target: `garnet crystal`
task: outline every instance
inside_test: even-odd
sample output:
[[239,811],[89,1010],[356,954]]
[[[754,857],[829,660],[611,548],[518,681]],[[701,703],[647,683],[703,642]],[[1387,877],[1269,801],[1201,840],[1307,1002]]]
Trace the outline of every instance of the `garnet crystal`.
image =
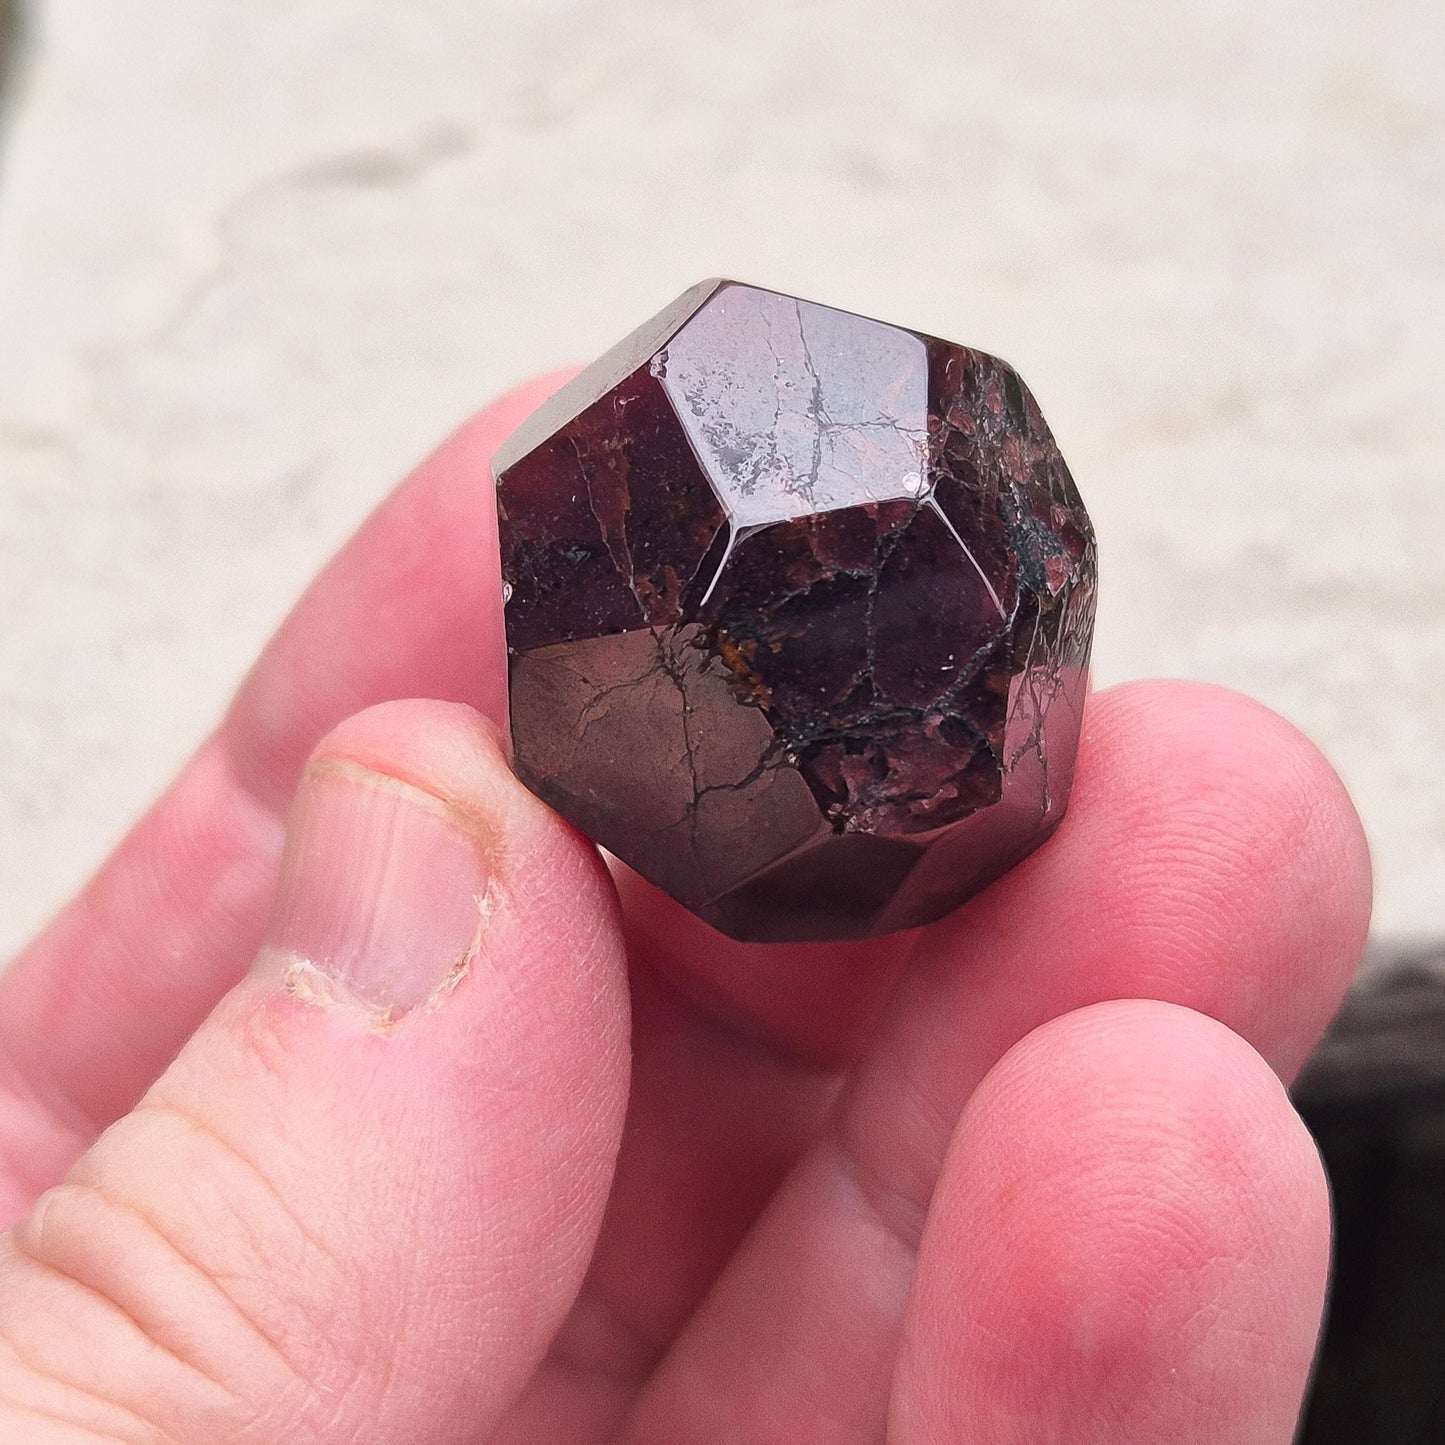
[[1035,400],[1011,367],[983,352],[731,281],[696,286],[543,404],[495,458],[516,772],[533,791],[600,844],[717,928],[739,939],[854,939],[917,926],[948,912],[1035,848],[1060,822],[1070,789],[1085,692],[1095,590],[1093,529]]

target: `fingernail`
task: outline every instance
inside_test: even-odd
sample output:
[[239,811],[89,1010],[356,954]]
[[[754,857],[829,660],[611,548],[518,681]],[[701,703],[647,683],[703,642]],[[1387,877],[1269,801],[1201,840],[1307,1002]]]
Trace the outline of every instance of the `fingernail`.
[[343,760],[326,760],[307,769],[291,811],[277,899],[264,953],[280,964],[289,989],[316,1002],[356,1003],[383,1021],[396,1019],[449,991],[465,972],[476,950],[486,910],[489,876],[487,840],[479,823],[421,788]]

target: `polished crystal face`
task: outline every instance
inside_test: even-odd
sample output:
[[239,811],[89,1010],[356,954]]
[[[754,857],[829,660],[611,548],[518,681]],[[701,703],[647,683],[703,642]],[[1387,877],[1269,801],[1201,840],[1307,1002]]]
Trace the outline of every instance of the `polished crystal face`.
[[922,339],[898,328],[767,291],[733,285],[700,308],[659,355],[653,368],[734,528],[745,528],[864,504],[920,497],[927,488],[927,355]]
[[1092,528],[1034,398],[1009,366],[980,352],[758,288],[713,280],[693,289],[565,387],[504,446],[495,458],[516,771],[531,789],[599,843],[720,930],[751,941],[857,938],[913,927],[946,913],[1040,844],[1060,821],[1069,793],[1086,684],[1096,574]]

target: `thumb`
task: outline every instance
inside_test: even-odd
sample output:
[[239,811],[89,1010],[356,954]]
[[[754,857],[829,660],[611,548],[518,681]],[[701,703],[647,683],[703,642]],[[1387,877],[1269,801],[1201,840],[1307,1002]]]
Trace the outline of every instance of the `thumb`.
[[537,1365],[577,1291],[599,1226],[620,1134],[627,1086],[627,994],[615,899],[597,854],[516,783],[481,719],[461,706],[412,702],[378,706],[342,724],[315,753],[294,803],[272,931],[250,975],[220,1005],[132,1114],[113,1126],[7,1237],[0,1251],[0,1439],[289,1442],[474,1440],[485,1436]]

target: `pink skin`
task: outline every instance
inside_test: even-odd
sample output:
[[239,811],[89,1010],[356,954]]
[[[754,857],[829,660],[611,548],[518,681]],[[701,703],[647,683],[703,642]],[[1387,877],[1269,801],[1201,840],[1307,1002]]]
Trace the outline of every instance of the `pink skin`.
[[0,980],[0,1188],[14,1228],[0,1265],[0,1439],[57,1440],[689,1442],[1288,1442],[1319,1323],[1329,1212],[1317,1159],[1282,1090],[1338,1004],[1366,935],[1368,857],[1352,807],[1326,762],[1289,726],[1249,700],[1194,684],[1138,683],[1091,699],[1073,808],[1052,843],[951,920],[884,945],[760,949],[723,941],[629,875],[614,889],[592,848],[510,780],[492,731],[504,705],[503,644],[486,473],[490,452],[559,377],[505,397],[426,461],[323,572],[258,663],[219,730],[101,872]]

